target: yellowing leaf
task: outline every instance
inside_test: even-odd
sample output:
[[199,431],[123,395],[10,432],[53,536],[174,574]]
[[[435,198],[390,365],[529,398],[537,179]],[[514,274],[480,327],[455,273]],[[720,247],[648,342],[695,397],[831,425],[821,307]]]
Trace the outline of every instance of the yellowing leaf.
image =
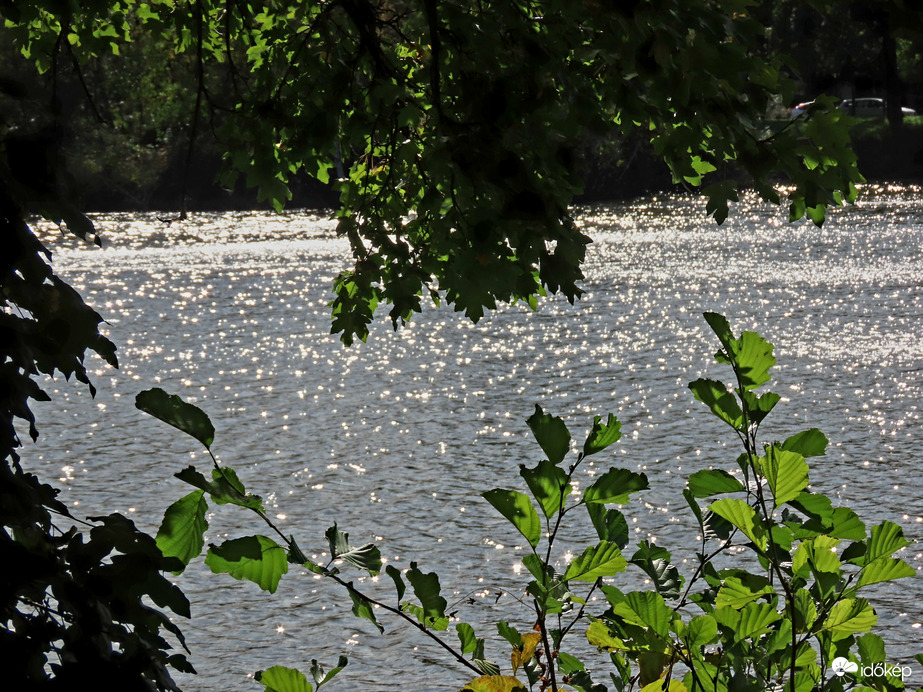
[[597,620],[592,623],[587,630],[586,636],[589,643],[597,647],[609,650],[626,649],[624,642],[612,636],[607,626],[601,621]]
[[513,676],[482,676],[473,680],[459,692],[526,692],[526,687]]
[[686,687],[680,680],[669,680],[668,686],[664,688],[664,679],[662,678],[644,686],[639,692],[688,692]]
[[541,639],[541,634],[537,632],[529,632],[521,636],[523,643],[521,648],[514,648],[511,655],[511,663],[514,674],[518,671],[519,667],[526,663],[533,657],[535,650]]

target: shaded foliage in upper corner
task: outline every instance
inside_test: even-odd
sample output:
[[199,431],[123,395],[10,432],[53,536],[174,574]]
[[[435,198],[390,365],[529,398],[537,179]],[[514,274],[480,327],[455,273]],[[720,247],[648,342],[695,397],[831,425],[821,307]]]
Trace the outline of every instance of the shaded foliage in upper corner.
[[39,436],[29,400],[49,400],[37,380],[46,375],[72,376],[94,392],[84,360],[91,350],[116,367],[115,345],[98,331],[102,319],[50,266],[51,255],[28,226],[29,215],[37,214],[85,240],[96,240],[92,223],[66,201],[66,188],[60,183],[57,138],[53,131],[7,137],[0,141],[0,418],[0,626],[0,663],[6,689],[27,690],[98,688],[101,681],[112,690],[178,690],[168,669],[195,672],[182,653],[173,652],[167,634],[185,648],[181,632],[166,614],[146,603],[189,617],[189,604],[182,592],[163,577],[162,572],[177,569],[177,560],[163,557],[153,538],[138,530],[132,522],[117,513],[84,521],[72,516],[54,489],[23,468],[18,450],[21,445],[14,419],[24,420],[34,441]]

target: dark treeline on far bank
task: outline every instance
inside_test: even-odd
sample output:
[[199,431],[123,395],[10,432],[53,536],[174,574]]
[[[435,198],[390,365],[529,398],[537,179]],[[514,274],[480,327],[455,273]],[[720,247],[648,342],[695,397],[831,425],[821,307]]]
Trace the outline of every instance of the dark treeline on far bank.
[[[227,210],[269,207],[257,197],[252,181],[220,175],[224,168],[220,152],[227,150],[214,136],[223,118],[221,94],[234,75],[207,76],[200,118],[194,118],[198,85],[195,58],[187,53],[165,61],[164,37],[141,30],[118,55],[101,55],[84,64],[60,62],[37,80],[33,66],[0,30],[0,131],[8,147],[41,139],[54,141],[43,150],[63,151],[72,189],[86,211]],[[898,106],[910,107],[923,115],[923,46],[913,38],[923,31],[923,13],[897,14],[880,9],[878,3],[843,0],[840,11],[823,13],[808,3],[783,0],[756,9],[768,30],[765,50],[788,52],[798,89],[766,115],[766,133],[788,125],[792,106],[826,93],[838,99],[876,97],[888,104],[887,113],[878,118],[860,120],[852,130],[861,172],[870,180],[923,180],[923,116],[903,115]],[[663,161],[641,137],[626,141],[606,132],[584,133],[569,151],[585,185],[576,202],[613,201],[676,188]],[[310,171],[301,171],[290,182],[292,207],[336,207],[339,198],[333,185],[317,182]],[[318,114],[318,128],[337,122],[338,113]],[[34,161],[37,173],[50,162]]]

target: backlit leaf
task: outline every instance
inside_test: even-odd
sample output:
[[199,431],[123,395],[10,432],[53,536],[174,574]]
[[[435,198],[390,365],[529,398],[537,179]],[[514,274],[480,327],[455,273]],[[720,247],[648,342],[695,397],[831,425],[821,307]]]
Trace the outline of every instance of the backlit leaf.
[[282,576],[288,571],[288,564],[285,550],[269,538],[257,535],[244,538],[228,540],[218,546],[210,546],[205,562],[214,573],[226,573],[236,579],[251,581],[264,590],[274,593]]
[[592,645],[602,649],[613,650],[625,649],[626,647],[623,641],[613,636],[604,622],[600,620],[597,620],[592,622],[587,630],[586,635],[588,642]]
[[757,603],[749,603],[739,611],[740,615],[734,634],[736,641],[743,641],[747,639],[759,637],[766,631],[769,625],[781,619],[781,615],[776,611],[775,606],[769,603]]
[[586,503],[617,504],[626,504],[630,498],[628,494],[649,488],[646,474],[640,474],[621,468],[613,468],[598,478],[585,490],[583,498]]
[[473,628],[468,623],[458,623],[456,626],[456,632],[459,639],[462,654],[466,654],[474,652],[477,647],[477,638]]
[[210,448],[214,440],[215,434],[215,429],[207,415],[199,408],[184,401],[178,395],[170,395],[161,388],[155,388],[143,391],[136,395],[135,404],[137,408],[186,433],[201,442],[206,448]]
[[571,489],[566,472],[560,467],[547,460],[543,460],[533,469],[527,469],[524,465],[520,465],[520,474],[524,479],[546,517],[550,518],[554,516],[562,509],[566,495],[570,493]]
[[786,451],[791,451],[799,454],[803,457],[807,458],[825,455],[828,442],[827,438],[818,428],[813,428],[788,437],[782,444],[781,448]]
[[844,599],[834,604],[819,630],[830,630],[837,633],[846,634],[858,632],[866,632],[876,625],[877,617],[872,608],[865,599],[858,598],[856,599]]
[[706,378],[701,378],[689,383],[688,387],[693,393],[696,399],[706,404],[712,412],[716,416],[738,430],[743,427],[743,414],[738,401],[734,394],[728,391],[723,382]]
[[612,606],[612,612],[629,622],[649,628],[662,638],[666,639],[669,634],[670,623],[674,616],[674,612],[666,605],[662,596],[652,591],[641,592],[635,591],[626,594],[623,601]]
[[806,461],[800,454],[789,451],[784,451],[775,446],[767,447],[767,456],[759,459],[775,500],[775,505],[779,506],[798,497],[802,491],[807,487],[809,467]]
[[595,416],[592,428],[584,444],[583,450],[585,457],[600,452],[621,438],[621,425],[614,415],[610,413],[606,423],[602,423],[601,417]]
[[178,558],[185,565],[200,554],[204,544],[204,533],[209,526],[206,519],[207,505],[203,490],[197,490],[185,496],[168,507],[156,537],[157,546],[165,556]]
[[916,575],[916,571],[913,567],[902,560],[895,558],[883,557],[873,561],[865,566],[862,570],[858,585],[860,587],[875,583],[893,580],[908,577],[912,577]]
[[525,495],[516,491],[499,489],[495,489],[481,494],[482,496],[519,530],[533,548],[537,545],[541,537],[542,527],[540,519],[529,498]]
[[262,510],[261,497],[254,495],[246,494],[235,472],[230,468],[213,469],[212,473],[213,479],[209,480],[193,467],[190,466],[175,474],[175,477],[206,492],[216,504],[233,504],[251,509]]
[[705,646],[711,643],[717,634],[717,623],[712,616],[706,614],[693,617],[688,624],[685,631],[685,641],[690,648]]
[[562,419],[543,412],[542,408],[536,404],[534,413],[526,421],[542,449],[553,464],[559,464],[570,450],[571,435]]
[[[372,604],[365,598],[360,595],[350,587],[349,591],[350,597],[353,604],[351,611],[357,617],[366,619],[373,623],[380,633],[384,632],[384,627],[377,621]],[[352,581],[348,584],[352,587]]]
[[770,379],[768,371],[776,362],[773,352],[773,345],[754,332],[743,331],[739,339],[733,338],[727,319],[716,313],[704,313],[704,317],[718,337],[724,347],[724,351],[717,354],[715,359],[732,365],[744,390],[754,389]]
[[446,600],[440,596],[440,585],[438,577],[435,573],[424,573],[418,569],[416,562],[411,562],[410,568],[407,572],[406,576],[412,587],[416,596],[419,600],[426,618],[444,618],[447,604]]
[[765,550],[767,545],[767,539],[765,530],[758,520],[755,510],[742,500],[736,499],[721,499],[712,503],[709,508],[713,513],[725,519],[739,529],[758,547]]
[[641,688],[639,692],[687,692],[687,688],[681,681],[674,679],[667,681],[662,678],[651,682]]
[[613,543],[601,542],[596,546],[589,547],[579,556],[574,558],[568,566],[564,576],[564,580],[593,581],[601,577],[612,576],[625,570],[627,566],[627,561],[622,555],[617,545]]
[[[715,600],[715,608],[729,607],[739,610],[748,604],[768,594],[773,594],[774,590],[764,578],[750,578],[745,581],[739,577],[728,577],[719,590]],[[748,575],[754,577],[756,575]]]
[[745,487],[739,480],[724,470],[710,469],[695,472],[688,478],[688,486],[694,497],[702,498],[720,494],[743,491]]
[[904,537],[902,527],[890,521],[883,521],[882,523],[872,528],[865,557],[865,563],[867,564],[881,557],[890,556],[896,551],[911,544]]
[[261,683],[264,687],[266,692],[312,692],[313,688],[305,675],[296,669],[279,666],[274,666],[263,671],[258,671],[254,676],[255,680]]
[[599,539],[603,541],[614,542],[622,549],[627,545],[629,532],[627,522],[623,514],[618,509],[608,508],[601,504],[590,503],[585,505]]

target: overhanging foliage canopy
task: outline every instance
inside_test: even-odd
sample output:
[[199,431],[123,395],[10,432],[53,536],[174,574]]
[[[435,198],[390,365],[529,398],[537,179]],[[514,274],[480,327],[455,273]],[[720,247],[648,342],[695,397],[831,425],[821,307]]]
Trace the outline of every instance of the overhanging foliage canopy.
[[697,186],[706,174],[734,162],[734,175],[704,186],[709,213],[722,222],[741,182],[751,183],[765,200],[783,202],[773,184],[785,182],[792,217],[823,221],[825,206],[850,197],[859,176],[838,111],[817,112],[807,126],[770,132],[764,117],[776,98],[787,100],[791,88],[779,56],[767,54],[763,25],[751,15],[759,2],[722,0],[476,2],[472,0],[334,0],[327,2],[244,2],[239,0],[46,2],[4,3],[2,11],[26,54],[52,74],[61,60],[89,61],[147,32],[172,39],[173,52],[193,55],[198,87],[195,112],[189,116],[193,135],[211,123],[225,153],[228,183],[239,173],[280,209],[290,196],[286,182],[300,169],[334,184],[341,197],[338,232],[350,239],[355,264],[336,279],[332,329],[347,343],[365,336],[377,304],[388,303],[395,327],[421,309],[424,296],[446,301],[475,321],[500,301],[535,301],[548,290],[576,299],[587,238],[572,222],[567,208],[581,184],[574,166],[574,146],[579,135],[648,135],[677,180]]

